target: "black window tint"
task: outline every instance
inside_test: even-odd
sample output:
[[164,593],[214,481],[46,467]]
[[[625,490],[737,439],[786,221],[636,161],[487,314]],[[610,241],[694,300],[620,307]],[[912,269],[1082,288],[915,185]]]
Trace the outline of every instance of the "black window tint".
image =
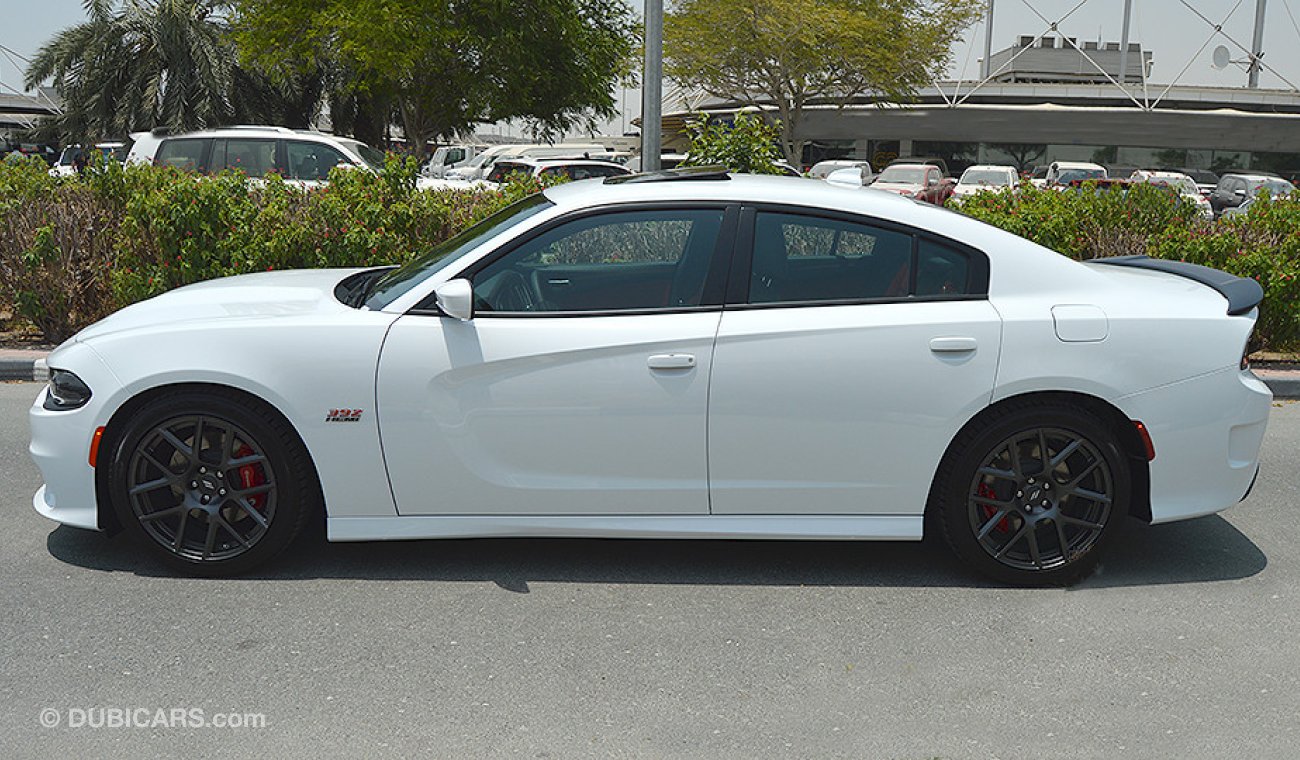
[[759,213],[756,218],[749,303],[854,300],[906,296],[909,291],[912,235],[862,224],[779,213]]
[[244,171],[249,177],[262,178],[268,173],[279,170],[276,164],[276,142],[272,140],[242,139],[227,139],[224,165],[213,165],[216,170],[227,169]]
[[340,163],[353,164],[342,153],[326,145],[313,142],[292,140],[286,142],[286,153],[290,178],[301,180],[327,180],[331,169]]
[[916,296],[960,295],[966,293],[969,279],[970,259],[965,253],[923,238],[918,241]]
[[483,268],[473,277],[475,309],[485,312],[569,312],[649,309],[699,306],[723,219],[722,209],[695,209],[609,213],[571,221],[534,238]]
[[202,171],[206,170],[204,155],[210,139],[190,138],[192,139],[171,139],[163,141],[159,148],[155,157],[155,164],[167,166],[189,171]]

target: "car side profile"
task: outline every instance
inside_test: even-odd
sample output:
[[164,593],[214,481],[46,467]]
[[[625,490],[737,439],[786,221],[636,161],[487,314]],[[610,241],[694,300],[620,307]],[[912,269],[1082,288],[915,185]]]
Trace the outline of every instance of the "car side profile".
[[133,305],[80,332],[50,355],[51,379],[31,408],[31,452],[45,480],[33,499],[37,512],[69,526],[129,534],[162,561],[186,573],[220,575],[242,572],[283,552],[307,521],[324,518],[330,541],[502,536],[906,540],[937,532],[971,568],[1011,584],[1069,584],[1089,574],[1129,517],[1157,524],[1217,512],[1245,498],[1254,478],[1272,396],[1242,360],[1262,293],[1257,283],[1196,266],[1136,257],[1081,264],[970,218],[888,193],[702,169],[573,182],[527,197],[399,268],[258,273],[194,284]]

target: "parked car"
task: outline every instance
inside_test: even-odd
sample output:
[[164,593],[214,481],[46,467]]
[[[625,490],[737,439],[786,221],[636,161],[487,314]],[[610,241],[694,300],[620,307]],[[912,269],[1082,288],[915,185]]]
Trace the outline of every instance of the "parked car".
[[1208,200],[1210,195],[1218,184],[1219,176],[1213,172],[1205,169],[1183,168],[1164,168],[1160,171],[1166,171],[1183,173],[1192,178],[1202,196]]
[[865,187],[871,183],[876,177],[869,164],[859,167],[850,167],[835,170],[825,177],[826,182],[833,185],[855,188]]
[[797,179],[695,171],[640,175],[556,186],[516,203],[398,268],[266,272],[195,284],[134,304],[83,330],[49,355],[50,379],[30,410],[31,453],[45,480],[32,501],[39,514],[71,526],[127,534],[154,557],[181,571],[213,576],[245,571],[282,553],[306,524],[323,518],[332,541],[504,536],[918,540],[932,527],[970,567],[1008,583],[1073,583],[1093,569],[1129,517],[1159,524],[1217,512],[1241,501],[1255,479],[1272,394],[1240,361],[1263,293],[1256,282],[1180,262],[1131,257],[1079,263],[995,227],[924,204]]
[[491,183],[505,182],[512,175],[520,174],[539,179],[563,177],[573,180],[627,175],[632,173],[628,168],[612,162],[586,159],[562,159],[513,159],[497,161],[484,181]]
[[1046,165],[1039,165],[1034,167],[1027,175],[1031,185],[1041,189],[1046,187],[1047,181],[1046,177],[1049,167]]
[[852,159],[834,159],[818,162],[810,168],[807,177],[825,180],[833,172],[848,168],[860,169],[866,167],[870,174],[871,166],[869,161]]
[[[677,168],[680,164],[686,160],[687,155],[679,153],[662,153],[660,157],[660,170],[665,170]],[[631,172],[638,173],[642,171],[642,158],[640,154],[632,156],[625,165]]]
[[445,175],[447,179],[462,180],[486,179],[496,161],[520,158],[545,158],[600,155],[608,153],[602,145],[591,143],[561,143],[559,144],[525,144],[496,146],[486,150],[477,157],[458,169],[449,170]]
[[917,164],[895,163],[886,167],[870,184],[871,188],[901,195],[941,206],[951,195],[956,182],[952,179],[944,176],[940,166],[931,164]]
[[328,179],[329,172],[336,167],[374,171],[382,170],[384,163],[384,153],[354,139],[317,132],[276,127],[240,126],[177,134],[162,130],[132,134],[134,141],[127,158],[127,162],[145,162],[203,173],[215,173],[226,169],[243,171],[251,178],[260,179],[273,171],[291,182],[305,186],[318,185]]
[[1045,186],[1052,187],[1064,187],[1075,181],[1103,180],[1108,178],[1107,169],[1095,163],[1058,161],[1050,164],[1045,176]]
[[1226,173],[1220,177],[1219,181],[1209,200],[1216,216],[1221,214],[1227,209],[1241,205],[1247,199],[1254,196],[1262,190],[1274,197],[1289,194],[1297,189],[1291,183],[1275,175],[1256,173]]
[[430,156],[421,168],[421,175],[428,178],[443,179],[448,170],[463,166],[484,150],[485,146],[470,144],[439,146]]
[[1139,170],[1130,175],[1130,180],[1137,182],[1143,182],[1169,188],[1178,193],[1180,198],[1196,206],[1199,214],[1206,219],[1212,219],[1214,215],[1209,201],[1201,193],[1195,181],[1186,174],[1166,171]]
[[79,144],[65,147],[55,164],[50,170],[51,176],[70,176],[78,173],[78,166],[83,167],[89,165],[91,155],[97,152],[107,161],[125,162],[127,152],[127,143],[111,141],[98,143],[88,150]]
[[957,183],[953,188],[952,196],[959,199],[983,191],[991,191],[1012,190],[1017,186],[1019,181],[1017,173],[1014,167],[1002,165],[975,165],[966,169]]

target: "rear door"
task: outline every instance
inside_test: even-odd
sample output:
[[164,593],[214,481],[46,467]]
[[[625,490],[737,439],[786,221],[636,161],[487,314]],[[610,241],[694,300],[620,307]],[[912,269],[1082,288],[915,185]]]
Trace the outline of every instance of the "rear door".
[[744,211],[738,250],[718,337],[709,398],[710,489],[713,514],[915,514],[922,510],[937,463],[960,426],[990,401],[1000,343],[1000,318],[987,300],[988,262],[982,252],[885,222],[797,209],[759,208]]

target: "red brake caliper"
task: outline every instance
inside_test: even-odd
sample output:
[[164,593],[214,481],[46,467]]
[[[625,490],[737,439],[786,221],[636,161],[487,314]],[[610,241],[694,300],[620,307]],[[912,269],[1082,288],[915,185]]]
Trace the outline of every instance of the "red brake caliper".
[[[979,483],[977,490],[977,494],[981,497],[994,500],[998,500],[996,493],[987,483]],[[993,530],[1002,533],[1008,532],[1010,528],[1008,517],[1004,516],[997,524]],[[993,517],[997,513],[997,509],[988,505],[980,505],[986,520]]]
[[[265,477],[258,467],[250,463],[239,467],[238,471],[242,489],[249,489],[265,483]],[[260,511],[265,500],[264,493],[247,497],[247,502]],[[255,452],[246,444],[241,444],[240,448],[234,452],[236,457],[243,457],[251,455]]]

